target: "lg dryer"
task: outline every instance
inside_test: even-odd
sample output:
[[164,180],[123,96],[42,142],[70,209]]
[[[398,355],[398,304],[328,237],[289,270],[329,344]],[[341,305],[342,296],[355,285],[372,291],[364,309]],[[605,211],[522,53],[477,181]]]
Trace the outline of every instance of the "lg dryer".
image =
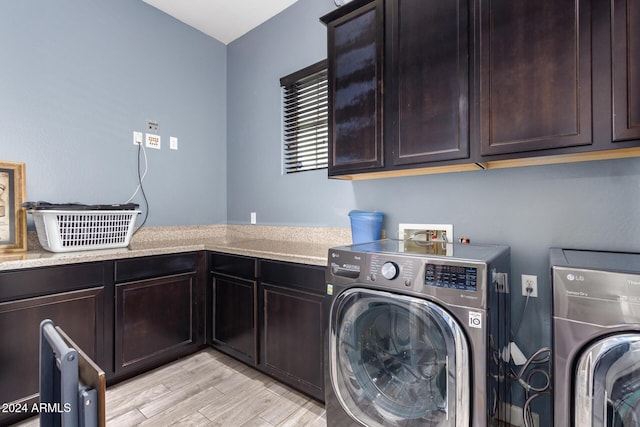
[[554,423],[556,427],[640,426],[640,254],[551,249],[550,256],[553,283],[554,367]]
[[376,242],[330,249],[327,281],[332,297],[327,351],[328,367],[325,377],[325,395],[328,426],[441,426],[485,426],[492,420],[507,417],[499,412],[508,396],[508,384],[504,379],[507,368],[501,356],[508,342],[509,320],[507,282],[510,265],[510,249],[504,246],[452,245],[447,252],[451,256],[431,254],[433,248],[409,246],[398,240],[384,240]]

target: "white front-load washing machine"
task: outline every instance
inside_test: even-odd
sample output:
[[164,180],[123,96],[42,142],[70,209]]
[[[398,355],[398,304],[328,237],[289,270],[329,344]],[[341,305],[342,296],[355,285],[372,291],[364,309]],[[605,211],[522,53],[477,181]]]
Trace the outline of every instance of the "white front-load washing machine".
[[509,398],[507,375],[508,366],[503,357],[509,335],[509,313],[508,276],[510,268],[510,250],[507,246],[452,245],[439,256],[431,245],[406,245],[401,241],[388,239],[369,243],[330,249],[326,283],[331,297],[325,379],[325,396],[327,426],[438,426],[442,427],[490,425],[499,419],[508,420],[505,408]]
[[621,427],[640,426],[640,254],[634,253],[600,252],[579,250],[551,249],[550,255],[553,289],[553,307],[554,423],[555,427],[591,427],[612,426]]

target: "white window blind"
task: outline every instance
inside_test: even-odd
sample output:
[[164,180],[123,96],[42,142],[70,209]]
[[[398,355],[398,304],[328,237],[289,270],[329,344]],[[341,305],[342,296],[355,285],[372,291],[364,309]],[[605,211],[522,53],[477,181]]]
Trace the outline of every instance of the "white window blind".
[[326,59],[281,79],[280,83],[283,89],[283,122],[284,142],[283,155],[284,173],[290,173],[318,169],[327,168],[328,156],[328,91],[327,68]]

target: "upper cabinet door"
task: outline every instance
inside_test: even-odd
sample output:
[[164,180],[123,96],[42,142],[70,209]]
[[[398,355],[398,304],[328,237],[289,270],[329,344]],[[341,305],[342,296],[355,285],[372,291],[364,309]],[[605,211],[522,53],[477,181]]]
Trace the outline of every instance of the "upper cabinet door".
[[538,1],[480,0],[480,36],[479,40],[480,64],[480,138],[482,156],[592,144],[591,77],[591,0],[550,0]]
[[613,44],[613,85],[614,101],[613,140],[616,141],[640,138],[640,3],[635,0],[614,0],[612,28]]
[[387,40],[389,44],[387,62],[390,73],[386,73],[385,96],[392,121],[387,123],[388,144],[392,147],[394,165],[403,165],[464,158],[469,157],[469,12],[468,0],[387,0]]
[[376,0],[358,9],[327,23],[328,35],[328,65],[330,114],[329,145],[329,175],[383,167],[382,132],[382,111],[383,7],[382,0]]

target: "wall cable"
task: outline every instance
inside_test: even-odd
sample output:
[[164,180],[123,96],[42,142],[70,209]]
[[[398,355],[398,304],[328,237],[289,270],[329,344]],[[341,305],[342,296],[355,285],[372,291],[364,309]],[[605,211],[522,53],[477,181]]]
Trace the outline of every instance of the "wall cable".
[[[131,202],[137,194],[139,190],[143,197],[145,208],[145,215],[143,220],[141,224],[133,231],[132,237],[144,226],[147,220],[149,213],[149,205],[147,197],[143,187],[143,181],[148,171],[148,161],[146,151],[144,147],[142,142],[138,144],[137,157],[137,169],[138,185],[136,189],[132,195],[125,203]],[[144,156],[144,171],[145,172],[141,173],[141,151]]]
[[[533,416],[531,410],[531,401],[546,394],[550,394],[551,382],[550,374],[546,370],[539,368],[532,369],[527,372],[531,365],[542,364],[548,364],[551,359],[551,348],[544,347],[537,350],[532,356],[528,358],[524,365],[523,364],[516,375],[512,370],[512,379],[521,385],[525,392],[525,402],[523,406],[523,419],[525,427],[529,427],[533,426]],[[535,386],[531,384],[535,376],[541,376],[543,379],[543,386]],[[525,379],[525,373],[527,374]]]
[[[124,204],[130,203],[135,197],[140,190],[142,186],[143,181],[146,176],[148,169],[148,161],[146,151],[142,143],[138,144],[137,156],[138,162],[137,168],[138,180],[138,184],[135,190],[131,196]],[[140,176],[140,151],[142,151],[144,156],[144,172]]]
[[530,297],[531,292],[527,292],[527,294],[524,307],[521,313],[515,332],[511,332],[511,341],[515,342],[515,340],[520,330],[528,305]]

